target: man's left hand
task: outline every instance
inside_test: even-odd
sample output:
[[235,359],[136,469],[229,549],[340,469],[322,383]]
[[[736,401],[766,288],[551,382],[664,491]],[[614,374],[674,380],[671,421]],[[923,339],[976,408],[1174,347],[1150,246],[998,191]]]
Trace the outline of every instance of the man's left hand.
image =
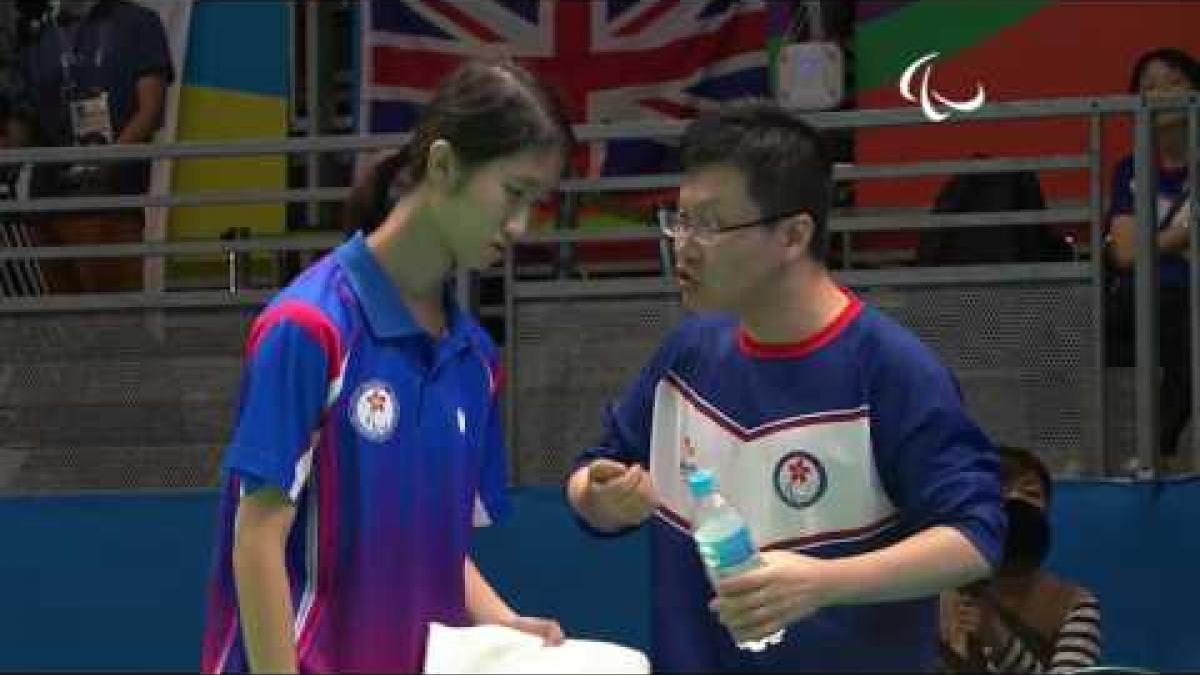
[[766,552],[761,555],[764,564],[760,567],[720,581],[717,587],[717,596],[709,606],[717,612],[721,621],[731,632],[736,642],[761,639],[773,634],[793,622],[811,615],[828,603],[828,561],[791,552]]

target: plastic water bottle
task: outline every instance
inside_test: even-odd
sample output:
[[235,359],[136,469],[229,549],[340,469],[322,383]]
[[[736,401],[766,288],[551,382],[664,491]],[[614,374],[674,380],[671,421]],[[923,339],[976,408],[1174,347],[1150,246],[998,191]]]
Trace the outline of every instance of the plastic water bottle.
[[[762,561],[754,544],[748,527],[738,511],[729,504],[717,490],[715,477],[711,471],[706,469],[695,469],[687,473],[687,482],[696,504],[692,534],[706,569],[707,574],[714,587],[720,579],[734,576],[762,565]],[[784,633],[783,629],[762,639],[738,643],[740,648],[750,651],[761,651],[780,642]]]

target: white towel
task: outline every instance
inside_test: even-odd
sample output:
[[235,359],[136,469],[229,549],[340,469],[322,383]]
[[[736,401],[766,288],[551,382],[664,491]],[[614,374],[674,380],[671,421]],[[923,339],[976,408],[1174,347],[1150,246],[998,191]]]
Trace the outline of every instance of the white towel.
[[612,643],[592,640],[569,639],[559,646],[545,646],[542,639],[514,629],[500,626],[450,627],[431,622],[426,652],[424,672],[431,674],[466,673],[504,673],[527,674],[555,673],[570,674],[614,673],[643,674],[650,672],[648,659],[640,651]]

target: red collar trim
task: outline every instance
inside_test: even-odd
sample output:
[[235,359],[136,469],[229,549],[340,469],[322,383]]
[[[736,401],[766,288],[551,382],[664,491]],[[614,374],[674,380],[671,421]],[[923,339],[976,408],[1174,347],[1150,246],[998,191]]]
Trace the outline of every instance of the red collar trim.
[[744,326],[739,326],[737,335],[739,349],[747,356],[762,358],[797,358],[806,356],[820,349],[834,340],[861,314],[863,303],[859,298],[846,288],[839,288],[849,302],[830,323],[812,335],[798,342],[790,343],[765,343],[757,340],[747,332]]

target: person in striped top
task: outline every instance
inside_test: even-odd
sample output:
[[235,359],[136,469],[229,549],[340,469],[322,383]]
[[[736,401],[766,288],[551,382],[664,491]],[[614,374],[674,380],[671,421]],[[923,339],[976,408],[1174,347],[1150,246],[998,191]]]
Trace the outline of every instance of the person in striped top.
[[943,669],[948,672],[1044,673],[1069,673],[1098,664],[1101,651],[1101,616],[1098,598],[1086,587],[1058,578],[1040,567],[1051,543],[1046,511],[1052,498],[1052,482],[1048,471],[1036,453],[1022,448],[999,446],[1009,525],[1002,565],[992,579],[942,594],[941,603]]

